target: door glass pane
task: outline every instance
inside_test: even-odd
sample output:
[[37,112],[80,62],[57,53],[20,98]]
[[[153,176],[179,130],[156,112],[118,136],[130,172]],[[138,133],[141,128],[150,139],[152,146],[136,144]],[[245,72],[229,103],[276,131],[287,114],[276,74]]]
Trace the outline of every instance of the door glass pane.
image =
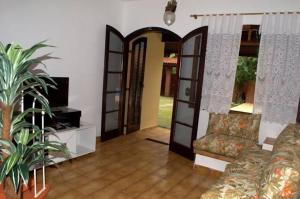
[[115,34],[116,33],[111,32],[110,34],[109,45],[109,50],[114,51],[122,52],[123,50],[123,42],[120,37]]
[[131,132],[140,129],[141,108],[143,88],[144,76],[144,70],[145,64],[144,66],[145,61],[144,57],[146,53],[146,42],[147,42],[146,38],[139,38],[133,42],[132,47],[131,62],[130,89],[128,102],[127,121],[128,132]]
[[197,35],[189,39],[185,42],[184,42],[182,50],[182,55],[200,55],[201,44],[202,38],[202,34],[198,34],[200,35]]
[[198,124],[198,115],[194,115],[199,112],[199,104],[196,98],[201,98],[199,90],[202,86],[202,67],[200,71],[199,68],[204,66],[204,58],[205,50],[201,51],[204,46],[206,42],[207,28],[199,28],[186,36],[182,39],[181,52],[179,55],[179,59],[180,61],[177,79],[177,92],[175,101],[174,116],[172,122],[173,122],[172,135],[172,139],[170,143],[170,149],[183,155],[189,158],[193,158],[194,154],[192,148],[193,148],[192,143],[193,139],[196,135]]
[[140,58],[139,62],[142,66],[143,63],[144,58],[143,60],[144,57],[144,44],[142,41],[140,44],[140,55],[139,60]]
[[108,131],[118,129],[118,125],[119,113],[117,112],[113,112],[111,113],[106,113],[105,124],[105,131]]
[[180,74],[180,78],[190,78],[197,79],[198,75],[198,71],[199,63],[200,58],[198,57],[182,57],[181,60],[181,66],[179,76]]
[[127,119],[129,124],[135,124],[140,122],[140,111],[139,111],[140,109],[134,105],[131,105],[129,110],[128,113],[128,117]]
[[177,108],[176,117],[176,121],[184,123],[189,125],[193,125],[194,114],[194,110],[193,106],[190,106],[190,104],[181,102],[177,102]]
[[118,72],[122,72],[123,68],[123,56],[122,54],[110,53],[109,52],[108,67],[108,71]]
[[106,111],[110,111],[117,110],[119,109],[120,95],[120,93],[108,93],[106,99]]
[[107,84],[107,92],[116,91],[121,91],[122,75],[123,74],[108,73]]
[[[178,95],[178,99],[181,100],[192,102],[194,102],[195,101],[196,87],[197,82],[196,81],[184,80],[180,80],[179,85]],[[195,85],[192,85],[193,84]]]
[[174,140],[175,142],[190,148],[191,146],[192,130],[192,128],[176,123],[175,125],[174,136]]
[[135,47],[134,53],[133,56],[133,60],[134,58],[132,65],[133,63],[132,71],[133,69],[133,72],[132,77],[134,83],[136,81],[136,77],[137,78],[140,76],[136,73],[139,71],[139,52],[140,54],[139,48],[140,44],[137,44]]

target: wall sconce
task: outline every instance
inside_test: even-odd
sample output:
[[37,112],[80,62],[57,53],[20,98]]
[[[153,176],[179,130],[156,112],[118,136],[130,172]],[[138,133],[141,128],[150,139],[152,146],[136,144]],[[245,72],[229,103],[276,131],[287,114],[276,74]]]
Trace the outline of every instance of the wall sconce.
[[165,9],[165,12],[163,18],[165,24],[169,26],[173,24],[175,21],[176,17],[175,13],[177,5],[177,4],[176,0],[169,0]]

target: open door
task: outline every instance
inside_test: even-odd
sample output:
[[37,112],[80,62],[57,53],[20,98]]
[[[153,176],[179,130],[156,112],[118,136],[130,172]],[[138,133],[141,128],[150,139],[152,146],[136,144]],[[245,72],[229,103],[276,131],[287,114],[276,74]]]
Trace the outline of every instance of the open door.
[[129,96],[128,100],[127,123],[127,133],[130,133],[136,131],[140,129],[141,117],[142,99],[144,84],[145,59],[146,59],[147,38],[146,37],[142,37],[132,42],[132,44],[130,70],[130,75]]
[[207,27],[201,27],[191,32],[182,39],[181,51],[179,54],[179,58],[177,70],[177,90],[175,94],[172,121],[170,144],[170,150],[190,159],[194,159],[193,146],[192,142],[196,139],[201,98],[203,79],[205,61],[205,57],[207,38]]
[[101,141],[104,141],[118,136],[122,134],[123,128],[123,123],[122,125],[123,117],[123,112],[124,90],[124,60],[124,38],[121,33],[112,27],[107,25],[106,28],[106,39],[105,54],[104,77],[103,87],[102,114]]

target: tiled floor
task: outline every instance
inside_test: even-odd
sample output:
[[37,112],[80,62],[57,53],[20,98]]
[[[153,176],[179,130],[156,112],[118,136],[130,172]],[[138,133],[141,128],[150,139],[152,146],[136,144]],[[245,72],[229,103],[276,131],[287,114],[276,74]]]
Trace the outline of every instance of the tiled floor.
[[213,183],[217,180],[220,174],[204,168],[193,169],[193,162],[167,150],[169,146],[145,140],[145,138],[155,138],[168,140],[169,138],[162,128],[148,129],[150,130],[141,131],[125,136],[120,137],[103,143],[97,143],[97,150],[95,153],[73,160],[72,163],[66,162],[59,165],[59,168],[47,168],[47,182],[51,188],[47,198],[52,199],[83,198],[100,199],[111,198],[115,199],[132,198],[139,198],[143,199],[150,198],[184,198],[186,199],[195,198],[199,199],[200,195]]

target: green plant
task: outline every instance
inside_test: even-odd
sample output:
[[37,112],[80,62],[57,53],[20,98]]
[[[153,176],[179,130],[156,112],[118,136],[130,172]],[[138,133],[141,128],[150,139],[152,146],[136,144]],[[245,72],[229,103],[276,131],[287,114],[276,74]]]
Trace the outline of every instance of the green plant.
[[[0,127],[0,156],[1,160],[0,173],[0,183],[5,182],[6,178],[10,179],[16,192],[17,192],[20,186],[21,182],[26,185],[28,184],[30,168],[45,164],[51,160],[47,159],[44,155],[45,150],[64,152],[67,156],[68,152],[64,145],[58,142],[50,142],[48,141],[42,142],[41,137],[42,132],[40,128],[29,123],[25,119],[26,115],[35,112],[41,112],[43,109],[50,117],[52,116],[48,101],[44,96],[40,94],[39,89],[43,89],[46,94],[49,86],[54,87],[54,83],[50,77],[44,72],[33,71],[33,67],[41,63],[41,57],[35,58],[31,58],[36,51],[42,48],[51,47],[43,42],[41,42],[28,49],[23,49],[19,44],[12,44],[4,45],[0,43]],[[23,96],[29,95],[35,98],[42,105],[42,109],[28,109],[21,113],[16,114]]]
[[256,78],[257,62],[257,58],[253,57],[248,57],[240,56],[238,62],[236,76],[236,84],[238,87],[242,87],[247,81],[255,80]]

